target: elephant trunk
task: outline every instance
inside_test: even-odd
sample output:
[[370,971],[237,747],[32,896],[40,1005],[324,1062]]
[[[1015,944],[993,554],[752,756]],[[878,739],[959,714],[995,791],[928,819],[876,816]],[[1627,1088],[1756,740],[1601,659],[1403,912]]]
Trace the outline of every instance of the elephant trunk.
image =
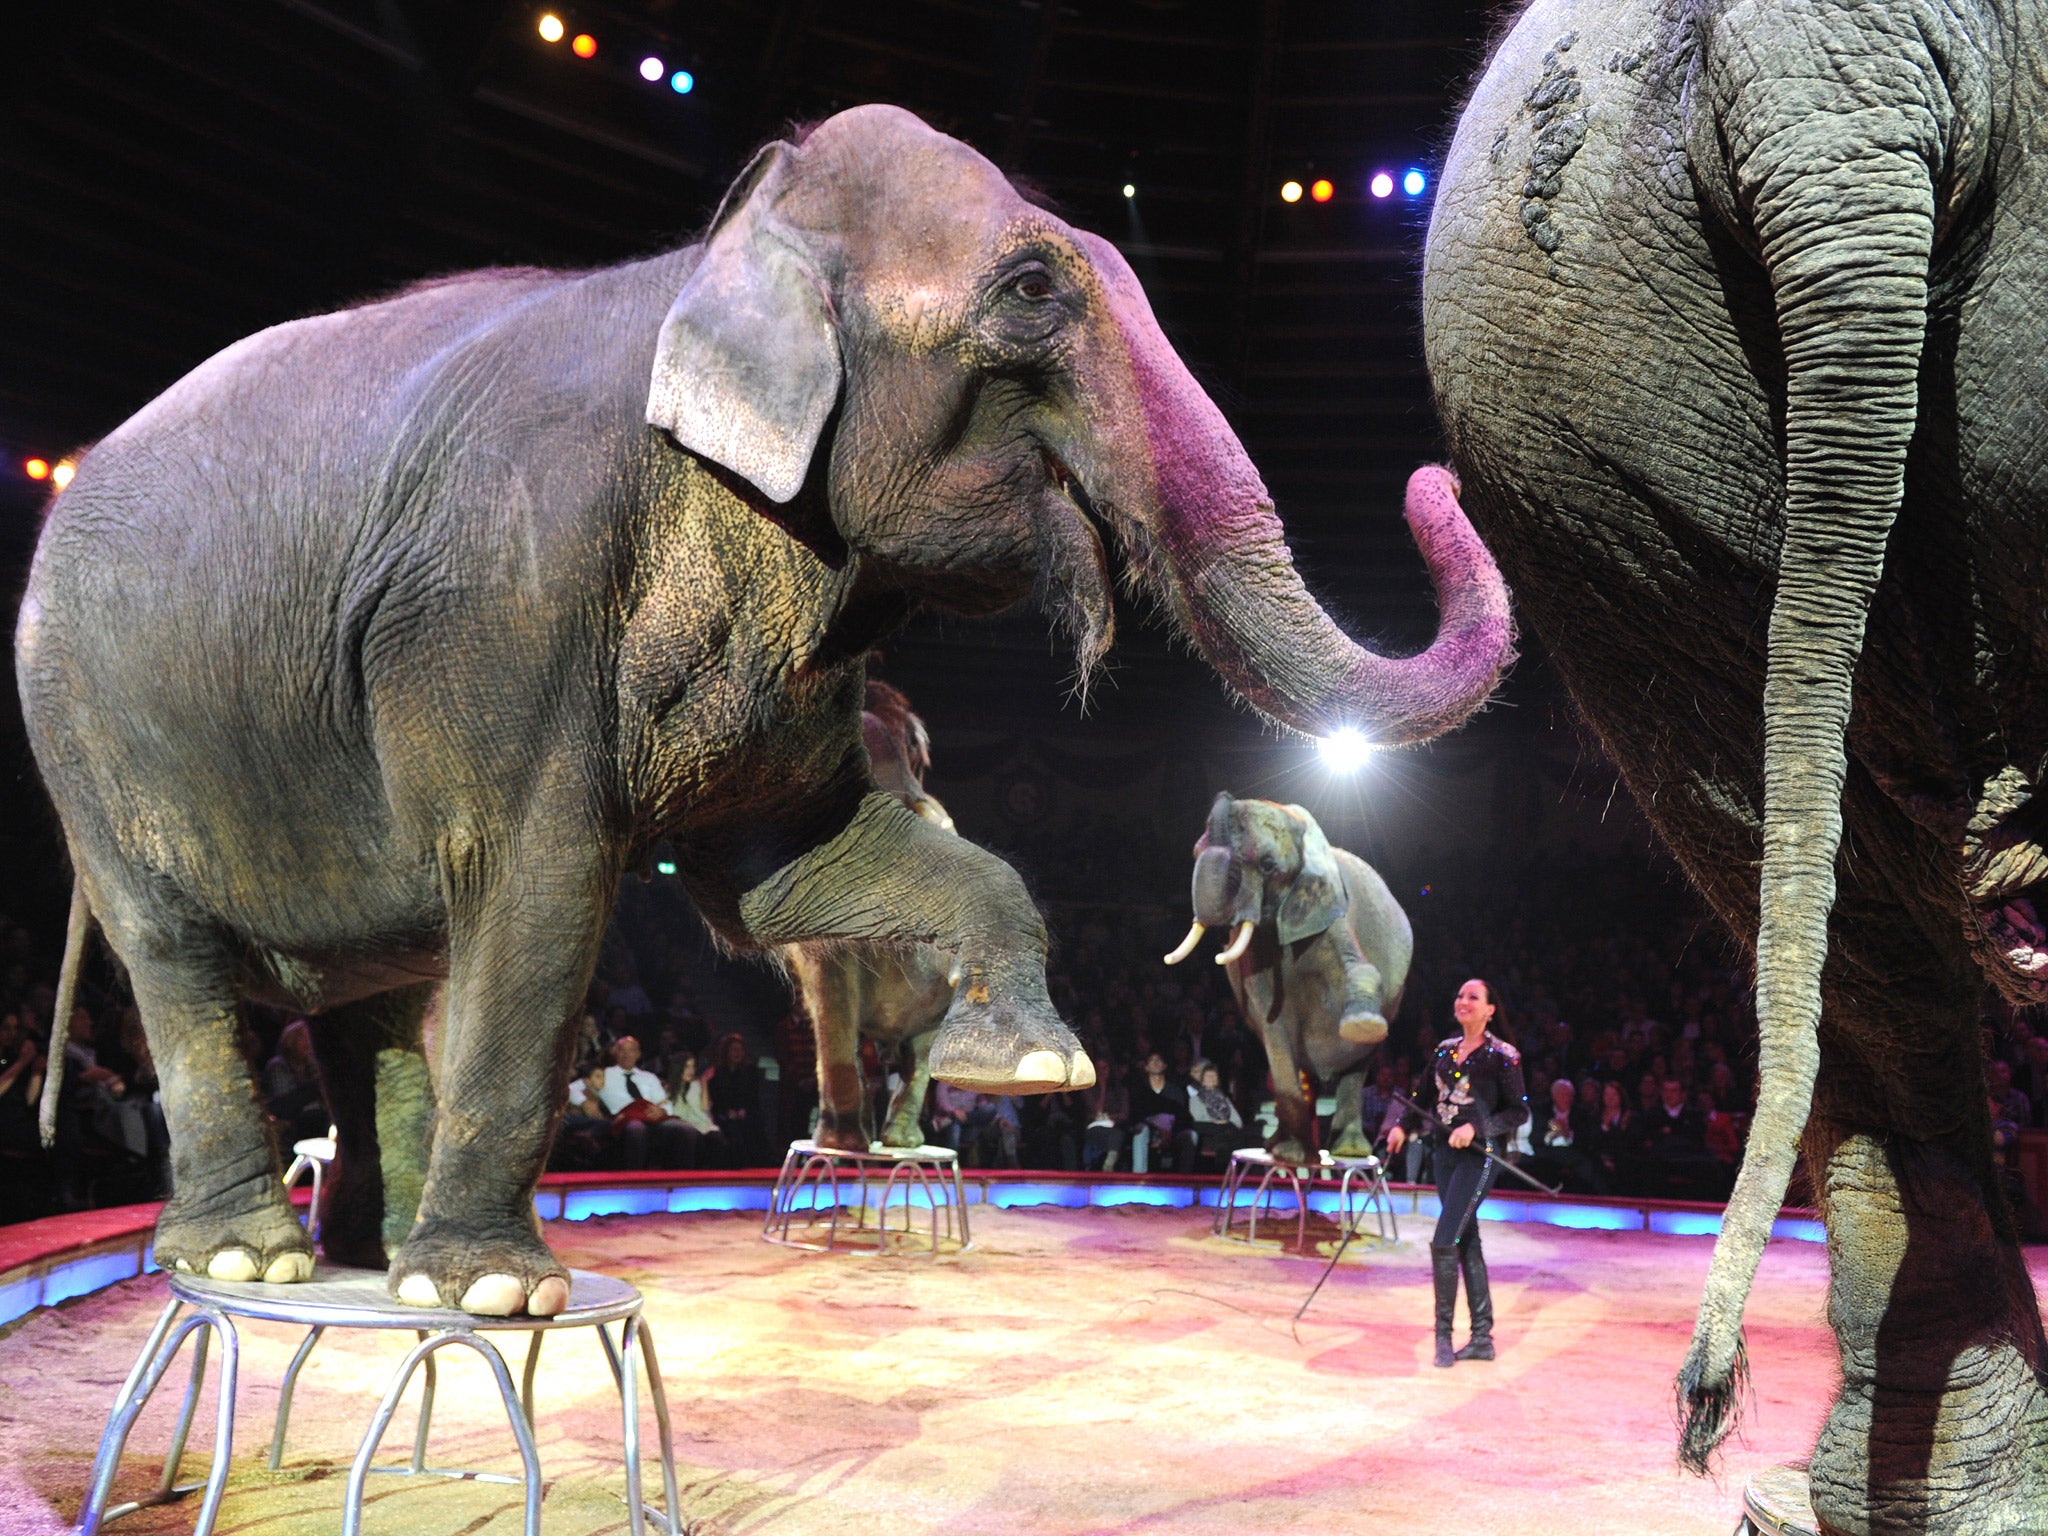
[[1190,634],[1206,659],[1252,704],[1283,724],[1320,737],[1351,726],[1384,746],[1427,740],[1457,726],[1487,700],[1513,655],[1508,593],[1497,567],[1460,508],[1450,472],[1433,466],[1417,471],[1408,484],[1406,512],[1440,597],[1438,638],[1424,653],[1400,659],[1380,655],[1348,637],[1308,592],[1296,571],[1271,499],[1253,464],[1219,411],[1168,344],[1134,278],[1106,243],[1090,242],[1107,280],[1147,439],[1150,492],[1124,508],[1144,531],[1134,552],[1141,573]]

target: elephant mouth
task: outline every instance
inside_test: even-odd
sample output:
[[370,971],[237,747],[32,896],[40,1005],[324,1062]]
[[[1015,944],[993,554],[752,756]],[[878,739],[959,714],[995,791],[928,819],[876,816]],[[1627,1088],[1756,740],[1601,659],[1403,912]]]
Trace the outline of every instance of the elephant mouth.
[[1962,874],[1982,938],[1977,950],[1990,978],[2014,1004],[2048,1003],[2048,923],[2041,915],[2048,907],[2048,803],[2037,802],[2031,784],[2016,770],[2007,768],[1986,785],[1965,835]]

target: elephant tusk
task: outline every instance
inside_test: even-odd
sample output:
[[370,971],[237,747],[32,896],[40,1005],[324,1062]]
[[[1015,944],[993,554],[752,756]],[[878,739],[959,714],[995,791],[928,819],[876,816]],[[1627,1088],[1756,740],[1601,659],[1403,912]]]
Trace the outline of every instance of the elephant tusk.
[[1164,957],[1164,964],[1175,965],[1188,957],[1194,950],[1206,931],[1206,925],[1198,920],[1191,922],[1190,930],[1178,947]]
[[1228,947],[1215,957],[1217,965],[1225,965],[1241,957],[1249,947],[1255,925],[1248,920],[1240,923]]

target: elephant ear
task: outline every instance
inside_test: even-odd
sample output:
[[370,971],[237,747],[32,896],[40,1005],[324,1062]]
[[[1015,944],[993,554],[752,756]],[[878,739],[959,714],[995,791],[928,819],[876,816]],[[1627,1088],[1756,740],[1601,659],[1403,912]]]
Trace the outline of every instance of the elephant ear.
[[1316,821],[1303,807],[1291,805],[1284,808],[1299,821],[1302,829],[1302,867],[1279,906],[1276,921],[1279,940],[1284,944],[1323,933],[1348,912],[1349,896],[1331,847]]
[[775,203],[789,176],[790,146],[779,143],[764,148],[726,198],[698,262],[670,307],[659,334],[645,420],[669,433],[680,446],[743,477],[775,503],[789,503],[801,489],[821,434],[836,404],[841,382],[841,358],[828,292],[800,234],[776,216]]

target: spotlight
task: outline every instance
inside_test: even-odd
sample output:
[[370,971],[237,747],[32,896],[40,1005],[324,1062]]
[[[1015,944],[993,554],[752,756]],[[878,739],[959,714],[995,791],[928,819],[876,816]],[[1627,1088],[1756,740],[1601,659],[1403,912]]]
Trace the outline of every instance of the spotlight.
[[1134,199],[1136,194],[1136,189],[1133,183],[1125,182],[1121,188],[1122,196],[1128,200]]
[[669,79],[670,88],[677,94],[689,94],[694,88],[695,82],[694,77],[688,70],[678,70]]
[[673,860],[663,859],[656,862],[655,867],[656,872],[664,876],[674,876],[677,872],[677,865]]
[[49,477],[52,471],[49,462],[39,457],[31,457],[24,462],[23,469],[30,479],[40,481]]
[[1428,185],[1425,173],[1417,168],[1409,168],[1402,179],[1402,188],[1408,197],[1420,197]]
[[66,459],[55,463],[50,472],[51,483],[60,491],[67,487],[75,475],[75,465]]
[[586,33],[580,33],[571,41],[571,51],[579,58],[587,60],[595,56],[598,46],[595,37]]
[[1318,739],[1318,751],[1327,766],[1338,773],[1351,773],[1363,766],[1374,748],[1360,731],[1352,727],[1343,727],[1330,736]]
[[1281,200],[1289,204],[1297,203],[1303,195],[1303,187],[1299,181],[1290,180],[1282,184],[1280,191]]
[[1374,174],[1369,184],[1372,196],[1381,199],[1387,198],[1392,194],[1394,187],[1393,178],[1387,173],[1382,171]]
[[1317,203],[1327,203],[1333,198],[1335,190],[1334,184],[1326,178],[1319,178],[1309,186],[1309,196]]
[[640,61],[639,72],[642,78],[651,83],[660,82],[665,72],[665,65],[659,57],[649,56]]
[[541,38],[548,43],[558,42],[564,37],[565,27],[561,17],[548,12],[540,17],[538,23],[538,31]]

